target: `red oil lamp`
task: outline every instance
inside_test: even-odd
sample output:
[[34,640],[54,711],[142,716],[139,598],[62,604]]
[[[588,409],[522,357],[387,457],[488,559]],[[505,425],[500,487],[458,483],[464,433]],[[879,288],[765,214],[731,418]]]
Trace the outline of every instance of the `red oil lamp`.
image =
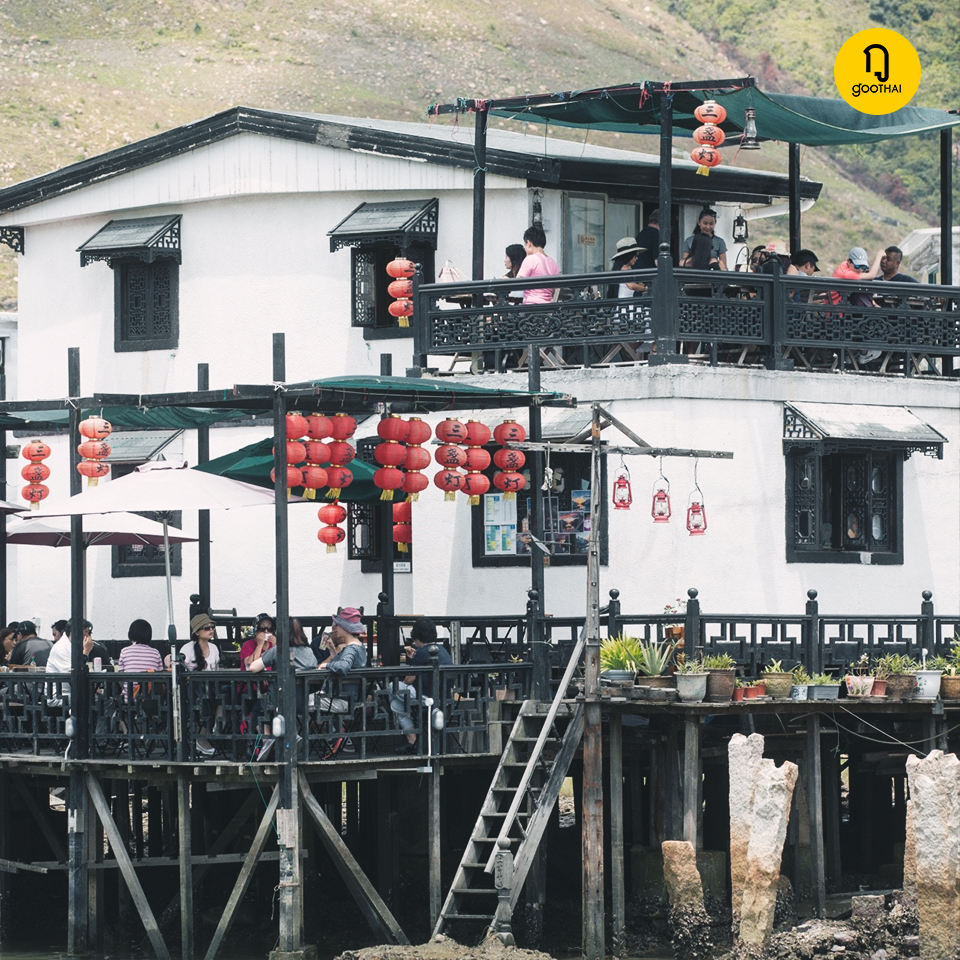
[[628,510],[632,502],[632,492],[629,472],[625,465],[621,465],[614,480],[612,500],[615,509],[622,510]]
[[691,536],[700,535],[704,535],[707,528],[707,520],[704,506],[700,501],[692,500],[687,508],[686,521],[686,526]]
[[654,485],[651,512],[654,522],[664,523],[669,522],[671,514],[671,509],[669,493],[669,483],[664,479],[658,479]]

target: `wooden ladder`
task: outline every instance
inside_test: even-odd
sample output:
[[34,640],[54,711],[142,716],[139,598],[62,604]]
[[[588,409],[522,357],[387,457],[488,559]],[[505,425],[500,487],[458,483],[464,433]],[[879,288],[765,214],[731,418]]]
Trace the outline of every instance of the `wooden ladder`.
[[[522,704],[432,935],[442,934],[452,921],[482,922],[484,932],[510,920],[583,733],[583,703],[564,699],[584,647],[583,634],[573,652],[552,704],[529,700]],[[513,866],[506,877],[501,870],[495,870],[498,850],[510,850]]]

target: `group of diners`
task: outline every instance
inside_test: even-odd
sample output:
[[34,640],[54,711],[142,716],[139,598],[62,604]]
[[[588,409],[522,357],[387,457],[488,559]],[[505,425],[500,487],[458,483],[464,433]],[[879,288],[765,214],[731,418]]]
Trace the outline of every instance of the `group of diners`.
[[[350,672],[368,665],[362,608],[340,607],[332,616],[329,630],[308,639],[298,619],[290,618],[290,658],[297,671],[323,671],[342,682],[325,681],[309,705],[312,712],[335,723],[338,733],[360,690],[341,681]],[[72,661],[71,624],[65,619],[52,624],[53,641],[38,637],[35,623],[25,620],[11,624],[0,632],[7,669],[41,669],[48,673],[70,674]],[[138,618],[129,625],[128,640],[114,663],[105,647],[94,639],[91,621],[83,620],[83,658],[89,669],[111,668],[122,673],[146,673],[170,670],[171,656],[162,657],[154,645],[151,623]],[[395,751],[402,754],[417,753],[414,711],[433,704],[432,678],[409,674],[389,680],[385,691],[405,742]],[[193,673],[219,670],[221,664],[214,619],[206,613],[197,613],[190,622],[190,639],[177,650],[177,668]],[[253,631],[239,651],[239,670],[253,674],[276,669],[277,658],[276,620],[267,613],[258,614]],[[435,623],[421,617],[411,629],[411,645],[404,648],[408,667],[430,666],[430,648],[436,645],[438,660],[443,666],[452,663],[450,655],[438,642]],[[213,756],[217,751],[210,738],[222,728],[223,704],[206,689],[198,706],[200,715],[195,746],[199,756]],[[274,744],[258,694],[260,685],[244,682],[245,692],[250,693],[250,709],[240,731],[258,734],[252,759],[265,760]],[[302,689],[298,686],[297,710],[302,719],[305,711]],[[69,684],[63,682],[57,694],[69,701]],[[231,693],[221,686],[213,688],[226,697]],[[131,695],[124,686],[122,701],[127,703]]]

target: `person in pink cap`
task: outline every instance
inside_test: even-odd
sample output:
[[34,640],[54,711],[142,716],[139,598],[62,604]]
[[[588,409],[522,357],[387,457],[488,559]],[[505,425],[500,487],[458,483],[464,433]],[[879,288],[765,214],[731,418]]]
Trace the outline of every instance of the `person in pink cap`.
[[[332,617],[332,628],[323,641],[330,656],[318,664],[318,669],[324,670],[341,678],[354,669],[360,669],[366,666],[367,656],[366,647],[361,638],[366,633],[362,620],[362,608],[342,607]],[[330,696],[326,689],[318,701],[318,708],[321,713],[346,713],[350,709],[347,700],[340,696]]]

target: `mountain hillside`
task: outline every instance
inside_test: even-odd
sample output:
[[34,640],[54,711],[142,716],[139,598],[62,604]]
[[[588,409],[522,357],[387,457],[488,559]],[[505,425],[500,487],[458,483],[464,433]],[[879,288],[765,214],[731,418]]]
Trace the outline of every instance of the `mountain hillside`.
[[[874,0],[855,0],[837,9],[820,0],[808,5],[740,0],[717,6],[686,0],[567,0],[562,4],[536,0],[510,6],[475,0],[243,0],[42,0],[5,0],[0,6],[0,186],[16,182],[236,105],[413,120],[422,119],[428,103],[460,96],[496,96],[578,88],[645,78],[678,79],[756,75],[772,89],[806,90],[832,96],[832,57],[847,35],[877,23],[870,16],[898,17],[898,28],[912,38],[911,17],[930,51],[920,50],[925,73],[917,103],[932,106],[956,105],[956,0],[906,0],[893,15]],[[871,248],[896,241],[913,228],[932,221],[927,160],[899,172],[904,188],[882,194],[880,181],[888,169],[871,167],[871,158],[805,151],[803,173],[826,182],[824,197],[805,219],[805,240],[832,263],[854,241]],[[0,310],[16,307],[16,257],[0,245]],[[770,144],[741,163],[786,170],[786,148]],[[629,149],[656,150],[645,138],[590,134],[590,139]],[[764,224],[765,239],[785,238],[785,224]],[[910,148],[936,158],[936,143],[918,143]],[[884,158],[895,167],[901,140]],[[576,139],[584,134],[568,130],[560,134]]]

